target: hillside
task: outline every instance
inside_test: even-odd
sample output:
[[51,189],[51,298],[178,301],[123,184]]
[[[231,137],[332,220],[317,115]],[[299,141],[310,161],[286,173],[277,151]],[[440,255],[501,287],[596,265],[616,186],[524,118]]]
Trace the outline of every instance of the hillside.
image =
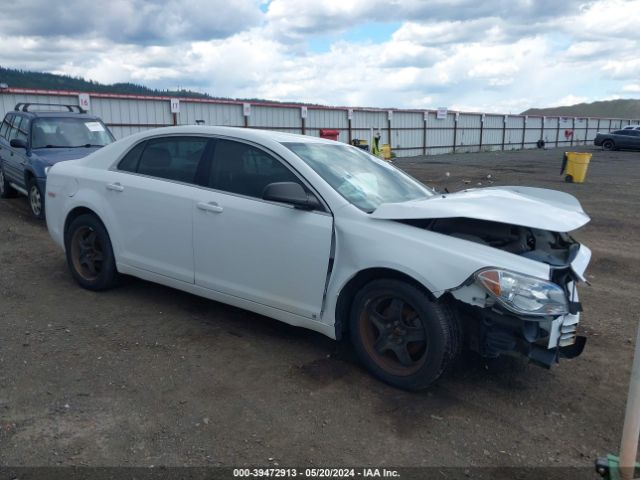
[[109,85],[70,76],[5,68],[0,66],[0,83],[6,83],[11,87],[45,89],[79,91],[85,92],[130,94],[154,96],[166,96],[200,98],[214,98],[210,95],[186,90],[175,91],[151,89],[142,85],[130,83],[116,83]]
[[618,100],[600,101],[589,103],[581,103],[576,105],[545,108],[531,108],[521,113],[524,115],[566,116],[571,117],[602,117],[632,119],[640,119],[640,99],[616,99]]
[[[60,90],[85,92],[127,94],[151,96],[166,96],[187,98],[230,99],[183,89],[179,90],[166,90],[152,89],[142,85],[131,83],[124,83],[104,84],[79,77],[49,73],[5,68],[0,65],[0,82],[16,88],[29,88],[51,90]],[[271,103],[275,104],[286,103],[310,106],[317,106],[317,104],[301,102],[284,102],[254,98],[237,98],[231,100]]]

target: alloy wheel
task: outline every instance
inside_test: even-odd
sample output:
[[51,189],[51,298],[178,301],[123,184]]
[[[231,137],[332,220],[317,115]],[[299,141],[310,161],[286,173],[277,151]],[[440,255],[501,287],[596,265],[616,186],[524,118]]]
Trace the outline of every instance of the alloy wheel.
[[79,275],[84,279],[88,281],[95,280],[100,274],[103,268],[104,254],[102,245],[95,230],[90,227],[86,226],[77,229],[74,233],[71,242],[71,257],[74,268]]
[[407,302],[402,298],[392,295],[381,295],[369,301],[360,316],[359,322],[360,332],[364,347],[373,360],[382,368],[393,374],[403,376],[410,375],[416,372],[424,363],[427,355],[428,341],[423,323],[417,311]]
[[36,185],[32,185],[29,191],[29,200],[32,212],[35,216],[39,217],[42,213],[42,200],[40,192]]

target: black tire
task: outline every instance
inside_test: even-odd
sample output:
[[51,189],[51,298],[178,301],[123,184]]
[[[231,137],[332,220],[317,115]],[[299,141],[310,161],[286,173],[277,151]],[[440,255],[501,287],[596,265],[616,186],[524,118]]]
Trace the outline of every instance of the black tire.
[[573,179],[572,175],[566,175],[564,180],[565,180],[566,183],[573,183]]
[[36,218],[41,220],[45,218],[45,201],[44,192],[42,192],[35,179],[36,178],[31,178],[28,182],[27,188],[29,205],[32,215]]
[[0,165],[0,198],[11,198],[16,196],[17,194],[16,190],[10,186],[9,182],[4,173],[2,165]]
[[83,214],[74,219],[69,226],[65,233],[65,247],[68,267],[77,283],[85,289],[96,291],[106,290],[115,286],[119,280],[112,247],[108,233],[101,221],[93,214]]
[[379,279],[369,283],[358,292],[353,301],[350,318],[350,338],[357,355],[366,368],[376,377],[392,386],[408,390],[421,390],[426,388],[441,376],[459,354],[461,341],[458,321],[447,303],[432,300],[425,291],[409,283],[394,279]]
[[615,150],[615,144],[613,140],[607,139],[603,141],[602,146],[603,150],[607,150],[612,151],[610,150]]

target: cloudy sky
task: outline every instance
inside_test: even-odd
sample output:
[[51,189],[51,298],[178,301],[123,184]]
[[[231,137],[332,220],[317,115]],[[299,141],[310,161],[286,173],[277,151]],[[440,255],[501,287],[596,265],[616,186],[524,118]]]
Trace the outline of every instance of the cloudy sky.
[[188,88],[220,96],[312,102],[335,105],[420,108],[446,106],[453,109],[516,113],[528,108],[606,99],[640,98],[640,0],[165,0],[112,0],[105,2],[78,0],[22,0],[4,6],[0,21],[0,65],[75,75],[107,83],[130,81],[158,88]]

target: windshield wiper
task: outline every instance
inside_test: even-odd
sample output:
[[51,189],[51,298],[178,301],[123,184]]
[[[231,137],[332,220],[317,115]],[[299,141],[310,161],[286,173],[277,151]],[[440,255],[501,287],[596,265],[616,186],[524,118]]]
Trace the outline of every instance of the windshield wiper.
[[43,146],[31,147],[35,149],[42,148],[69,148],[68,146],[54,145],[48,144]]
[[75,146],[71,146],[68,148],[83,148],[98,147],[102,147],[105,145],[93,144],[89,144],[89,143],[87,144],[79,145]]

